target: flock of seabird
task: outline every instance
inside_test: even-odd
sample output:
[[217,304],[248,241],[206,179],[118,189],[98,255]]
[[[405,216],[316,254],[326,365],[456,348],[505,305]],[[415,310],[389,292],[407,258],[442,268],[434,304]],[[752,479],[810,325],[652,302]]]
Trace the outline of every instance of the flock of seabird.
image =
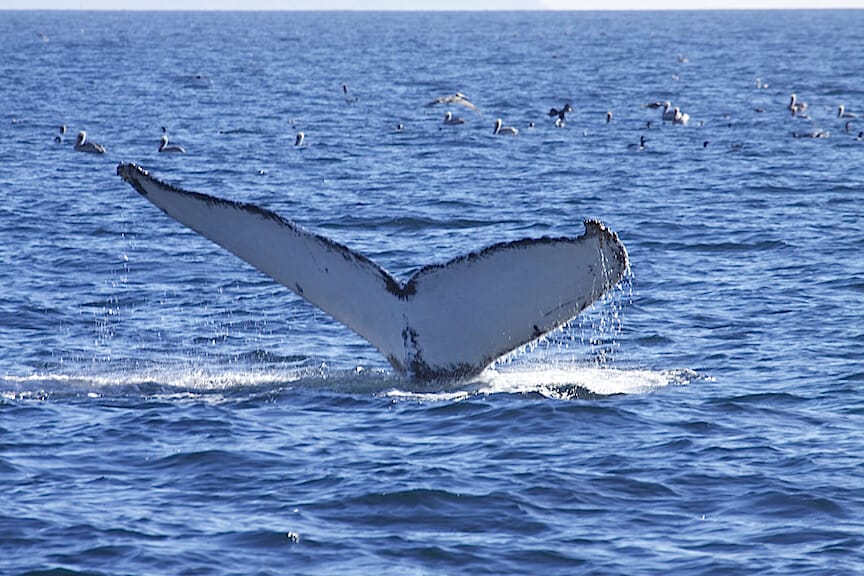
[[[643,104],[642,108],[659,109],[661,122],[670,123],[674,125],[687,126],[692,118],[678,106],[673,106],[672,101],[658,101]],[[463,94],[458,92],[452,95],[439,96],[426,105],[431,106],[439,104],[458,104],[475,111],[479,109]],[[810,120],[807,103],[799,100],[794,92],[787,107],[794,117],[803,120]],[[567,114],[573,112],[573,107],[569,102],[560,107],[552,107],[547,115],[554,120],[555,127],[562,127],[566,125]],[[844,130],[847,134],[852,132],[852,123],[859,117],[854,113],[846,109],[845,105],[839,104],[836,118],[845,120]],[[493,134],[513,136],[520,134],[517,127],[504,125],[502,118],[497,118],[494,125]],[[793,131],[792,136],[796,138],[827,138],[831,132],[820,129],[815,129],[810,131]],[[443,121],[444,125],[465,124],[464,118],[453,116],[452,111],[447,111]],[[627,148],[645,149],[647,139],[642,135],[638,144],[630,144]],[[768,84],[758,77],[755,84],[758,89],[768,88]],[[605,118],[607,125],[613,121],[613,111],[607,111]],[[864,140],[864,131],[858,131],[857,140]],[[650,119],[645,126],[650,129],[653,123]],[[399,123],[397,130],[402,131],[405,127]],[[764,112],[763,108],[755,108],[755,112]],[[732,144],[732,148],[740,148],[741,144]],[[535,128],[534,122],[530,122],[527,127]],[[708,147],[709,141],[704,141],[703,147]],[[698,124],[704,126],[704,120]],[[731,118],[727,113],[724,118]]]
[[[673,106],[672,101],[658,101],[643,104],[643,108],[659,109],[661,121],[675,125],[687,126],[692,118],[678,106]],[[439,96],[426,105],[431,106],[439,104],[460,104],[477,112],[477,107],[462,93],[458,92],[452,95]],[[807,103],[799,100],[796,94],[792,93],[787,107],[794,118],[810,120]],[[554,123],[555,127],[565,127],[568,112],[574,112],[571,103],[565,103],[562,107],[549,109],[548,116],[555,119]],[[859,116],[846,109],[845,104],[840,104],[837,109],[836,118],[845,120],[844,131],[852,134],[852,124]],[[497,118],[494,125],[493,134],[513,136],[520,134],[518,128],[504,125],[502,119]],[[793,131],[792,136],[796,138],[827,138],[831,132],[820,129],[815,129],[810,131]],[[462,117],[454,117],[451,111],[446,111],[443,125],[452,125],[466,123]],[[629,144],[628,148],[644,149],[647,141],[642,135],[638,144]],[[770,86],[758,77],[755,84],[759,90]],[[606,124],[612,123],[613,111],[607,111],[605,117]],[[864,140],[864,131],[859,131],[857,135],[858,142]],[[653,123],[650,119],[644,127],[651,128]],[[396,129],[402,131],[405,127],[400,123]],[[764,112],[763,108],[755,108],[755,112]],[[741,144],[732,144],[732,148],[740,148]],[[534,122],[530,122],[527,127],[535,128]],[[703,147],[708,147],[709,141],[704,141]],[[705,121],[700,121],[698,125],[703,126]],[[723,116],[728,119],[729,114]]]
[[[790,101],[787,107],[793,117],[805,120],[810,120],[809,109],[808,103],[798,99],[797,94],[793,93],[790,97]],[[836,118],[842,120],[846,120],[844,126],[844,132],[848,133],[852,132],[852,120],[858,118],[856,114],[847,110],[844,104],[839,104],[837,108],[837,113]],[[831,132],[817,128],[817,129],[802,132],[796,131],[791,134],[797,138],[828,138]],[[864,140],[864,131],[858,131],[857,140]]]
[[[659,110],[661,122],[667,122],[675,125],[688,126],[691,116],[667,100],[647,103],[641,107]],[[457,92],[447,95],[439,96],[426,104],[427,108],[441,104],[461,106],[473,112],[479,112],[478,108],[464,93]],[[82,130],[78,133],[74,146],[76,151],[98,154],[106,154],[106,148],[101,144],[88,140],[86,131]],[[792,93],[787,107],[792,116],[799,119],[810,120],[808,104],[798,98],[797,94]],[[555,119],[554,124],[558,128],[566,126],[567,115],[575,110],[569,102],[562,106],[549,108],[548,116]],[[847,110],[844,104],[840,104],[837,109],[836,118],[845,121],[844,132],[853,133],[852,124],[858,117],[855,113]],[[186,152],[184,147],[169,143],[167,132],[163,126],[158,152],[167,153],[182,154]],[[505,125],[502,118],[497,118],[494,123],[493,134],[497,136],[517,136],[520,132],[516,126]],[[792,136],[798,138],[827,138],[830,133],[820,128],[809,131],[793,131]],[[442,124],[446,126],[454,126],[466,124],[466,119],[447,109]],[[357,102],[357,98],[349,93],[347,84],[342,84],[343,95],[347,103]],[[294,146],[300,147],[305,145],[306,138],[304,132],[298,132],[295,137]],[[645,149],[647,139],[642,135],[638,144],[629,144],[629,148]],[[60,126],[60,133],[54,140],[61,143],[66,132],[66,124]],[[768,84],[760,78],[755,81],[758,89],[767,88]],[[605,117],[607,125],[613,121],[613,111],[607,111]],[[864,131],[859,131],[856,140],[864,140]],[[400,132],[404,130],[404,124],[398,124],[396,130]],[[652,128],[652,120],[645,123],[646,128]],[[535,122],[529,122],[528,127],[533,128]],[[755,112],[764,112],[762,108],[756,108]],[[707,140],[702,146],[708,147]]]
[[[78,132],[73,148],[75,151],[96,154],[105,154],[107,151],[106,147],[101,144],[88,140],[86,131],[82,130]],[[186,150],[182,146],[170,144],[166,129],[163,127],[159,145],[157,151],[161,153],[185,154]],[[59,133],[55,138],[55,142],[62,143],[68,127],[64,124],[59,127]]]

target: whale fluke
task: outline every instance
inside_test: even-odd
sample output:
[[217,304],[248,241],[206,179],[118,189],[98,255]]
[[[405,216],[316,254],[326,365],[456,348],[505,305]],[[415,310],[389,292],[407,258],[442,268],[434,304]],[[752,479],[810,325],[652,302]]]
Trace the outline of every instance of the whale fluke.
[[629,267],[627,251],[616,234],[599,221],[585,220],[585,234],[575,238],[539,238],[500,243],[441,264],[423,267],[406,281],[398,281],[370,259],[323,236],[310,232],[271,211],[252,205],[183,190],[154,178],[138,165],[122,163],[116,172],[140,193],[174,219],[220,245],[318,307],[366,339],[384,355],[396,371],[418,380],[452,379],[474,376],[501,356],[568,322],[622,279]]

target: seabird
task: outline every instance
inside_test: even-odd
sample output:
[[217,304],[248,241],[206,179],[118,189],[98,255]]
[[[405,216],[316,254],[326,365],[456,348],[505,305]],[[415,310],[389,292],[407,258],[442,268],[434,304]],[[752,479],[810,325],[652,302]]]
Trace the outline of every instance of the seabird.
[[632,143],[628,144],[628,148],[641,150],[645,149],[645,145],[647,141],[646,137],[644,135],[640,135],[640,140],[638,144],[634,143]]
[[472,110],[477,110],[476,106],[469,101],[468,97],[461,93],[457,92],[455,94],[442,96],[437,97],[426,105],[428,107],[440,104],[460,104]]
[[168,145],[168,137],[167,133],[163,133],[160,140],[160,144],[158,150],[161,153],[186,153],[185,149],[181,146],[175,145]]
[[448,125],[453,125],[464,124],[465,120],[460,117],[454,117],[451,111],[447,111],[444,118],[443,124]]
[[97,143],[90,142],[86,141],[86,131],[81,130],[78,134],[74,147],[76,151],[102,154],[106,153],[105,147]]
[[502,119],[498,118],[495,122],[495,126],[493,134],[498,135],[512,135],[514,136],[518,134],[518,129],[514,127],[508,126],[502,126]]
[[793,137],[798,138],[828,138],[830,134],[829,132],[819,129],[809,132],[792,132]]
[[644,108],[656,109],[661,108],[664,106],[664,102],[660,101],[656,101],[641,105]]
[[807,109],[808,105],[806,102],[798,102],[797,98],[797,94],[793,93],[790,97],[790,102],[788,108],[791,112],[793,116],[798,115],[802,113]]
[[348,92],[348,88],[347,84],[343,83],[342,86],[343,94],[345,98],[346,103],[350,103],[357,102],[358,98],[349,96]]
[[606,123],[610,123],[612,120],[613,115],[611,111],[607,111],[606,116]]
[[674,121],[675,117],[675,110],[673,109],[670,101],[666,101],[663,105],[662,118],[663,121]]
[[301,131],[296,134],[294,145],[295,146],[303,146],[305,138],[305,133]]
[[857,117],[854,113],[850,112],[846,112],[844,104],[840,104],[838,107],[838,113],[837,117],[840,118],[855,118]]
[[551,108],[548,114],[548,116],[552,117],[557,116],[562,123],[566,120],[565,115],[568,113],[573,111],[572,106],[568,103],[567,103],[559,110],[555,108]]
[[673,124],[680,125],[687,125],[690,118],[688,113],[682,113],[678,107],[674,108]]
[[62,124],[59,128],[59,135],[55,136],[55,142],[59,143],[63,141],[63,136],[66,134],[67,128],[65,124]]

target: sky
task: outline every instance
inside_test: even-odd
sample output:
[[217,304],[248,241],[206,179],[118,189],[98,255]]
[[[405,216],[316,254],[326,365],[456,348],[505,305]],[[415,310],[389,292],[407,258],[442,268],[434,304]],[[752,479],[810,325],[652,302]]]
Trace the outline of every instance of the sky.
[[292,0],[0,0],[0,10],[13,9],[118,10],[276,10],[607,10],[658,9],[783,9],[832,8],[849,8],[864,9],[864,0],[637,0]]

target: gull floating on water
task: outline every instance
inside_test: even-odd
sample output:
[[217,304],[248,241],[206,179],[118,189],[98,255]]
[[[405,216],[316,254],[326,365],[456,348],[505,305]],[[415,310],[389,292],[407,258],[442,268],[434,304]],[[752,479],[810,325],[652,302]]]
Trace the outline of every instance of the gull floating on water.
[[454,117],[451,111],[447,111],[444,118],[443,124],[448,125],[453,125],[464,124],[465,120],[460,117]]
[[518,129],[514,127],[510,126],[502,126],[502,119],[498,118],[495,122],[495,126],[493,134],[498,135],[510,135],[514,136],[518,134]]
[[305,136],[304,132],[301,131],[296,134],[294,145],[295,146],[303,146],[305,140]]
[[461,93],[457,92],[452,95],[439,96],[427,104],[427,107],[439,104],[459,104],[473,110],[477,110],[477,107],[469,101],[468,97]]
[[74,147],[76,151],[102,154],[106,153],[105,147],[97,143],[86,141],[86,131],[81,130],[78,134]]
[[160,140],[160,144],[158,150],[161,153],[184,153],[187,151],[181,146],[168,144],[168,135],[165,133],[163,133]]

